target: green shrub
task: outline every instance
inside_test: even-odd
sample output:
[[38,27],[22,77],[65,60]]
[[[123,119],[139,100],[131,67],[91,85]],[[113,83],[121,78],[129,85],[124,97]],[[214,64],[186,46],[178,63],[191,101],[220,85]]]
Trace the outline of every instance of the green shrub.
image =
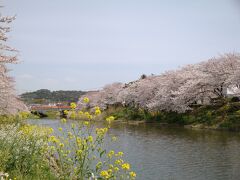
[[239,97],[232,97],[231,100],[231,102],[239,102],[240,101]]
[[183,115],[182,118],[182,124],[188,125],[189,124],[193,124],[196,120],[195,116],[191,115]]
[[46,111],[46,113],[45,113],[47,117],[48,118],[52,119],[56,119],[60,117],[60,113],[57,111]]

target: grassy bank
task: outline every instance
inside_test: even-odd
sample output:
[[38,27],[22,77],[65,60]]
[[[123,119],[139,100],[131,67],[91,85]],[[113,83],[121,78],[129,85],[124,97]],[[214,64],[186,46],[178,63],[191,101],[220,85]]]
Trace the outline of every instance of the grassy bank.
[[118,119],[122,120],[135,121],[143,120],[147,122],[155,122],[171,124],[176,124],[189,127],[196,128],[224,129],[238,131],[240,130],[240,102],[235,102],[231,99],[222,101],[217,104],[213,105],[203,106],[194,106],[192,110],[185,113],[167,112],[157,111],[159,112],[149,112],[145,110],[128,107],[113,106],[108,108],[104,113],[105,116],[112,115]]

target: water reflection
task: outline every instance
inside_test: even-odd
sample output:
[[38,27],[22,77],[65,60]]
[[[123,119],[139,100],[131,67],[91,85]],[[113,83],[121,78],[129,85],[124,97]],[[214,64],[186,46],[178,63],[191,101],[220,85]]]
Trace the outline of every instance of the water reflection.
[[[113,145],[109,144],[107,146],[110,150],[111,148],[121,150],[125,152],[127,160],[132,164],[133,168],[138,174],[138,179],[150,180],[167,179],[181,179],[179,180],[195,179],[199,180],[212,179],[222,180],[229,179],[239,179],[240,175],[240,138],[239,133],[202,130],[192,130],[176,127],[165,127],[158,124],[151,124],[131,125],[115,123],[109,133],[118,137],[118,143]],[[31,120],[30,123],[46,125],[50,126],[56,129],[59,125],[59,120]],[[96,124],[96,126],[101,126],[101,124]]]

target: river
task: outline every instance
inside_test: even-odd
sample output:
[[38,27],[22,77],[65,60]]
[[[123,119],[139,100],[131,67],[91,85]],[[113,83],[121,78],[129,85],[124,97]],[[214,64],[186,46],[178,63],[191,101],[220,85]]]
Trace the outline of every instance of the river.
[[[238,133],[224,131],[198,130],[194,130],[177,127],[168,127],[157,124],[150,124],[132,125],[120,123],[114,123],[109,133],[118,137],[118,143],[112,147],[109,143],[108,148],[113,148],[119,150],[124,151],[126,160],[132,165],[132,169],[136,171],[137,175],[137,179],[142,180],[212,180],[240,179],[240,134]],[[55,129],[61,125],[59,120],[42,119],[40,120],[28,120],[29,123],[49,126]]]

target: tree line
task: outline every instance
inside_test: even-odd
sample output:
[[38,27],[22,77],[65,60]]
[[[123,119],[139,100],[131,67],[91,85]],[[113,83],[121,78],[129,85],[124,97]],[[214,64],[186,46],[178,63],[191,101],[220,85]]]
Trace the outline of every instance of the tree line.
[[57,91],[51,91],[47,89],[42,89],[32,92],[27,92],[20,95],[21,98],[25,103],[30,104],[42,104],[51,103],[64,102],[68,103],[73,102],[77,102],[79,97],[85,94],[85,92],[83,91],[65,91],[61,90]]
[[[115,83],[107,85],[102,90],[87,93],[85,96],[89,97],[90,101],[89,106],[93,107],[97,105],[104,109],[110,106],[119,104],[125,106],[129,106],[139,108],[143,108],[150,111],[164,111],[185,112],[192,109],[194,105],[214,104],[223,99],[228,95],[228,91],[230,90],[234,91],[234,96],[239,96],[240,72],[240,55],[235,53],[228,53],[196,64],[188,65],[178,69],[165,72],[159,75],[154,75],[148,76],[144,75],[138,80],[124,84],[122,83]],[[83,106],[82,101],[83,96],[79,101],[79,106]]]

